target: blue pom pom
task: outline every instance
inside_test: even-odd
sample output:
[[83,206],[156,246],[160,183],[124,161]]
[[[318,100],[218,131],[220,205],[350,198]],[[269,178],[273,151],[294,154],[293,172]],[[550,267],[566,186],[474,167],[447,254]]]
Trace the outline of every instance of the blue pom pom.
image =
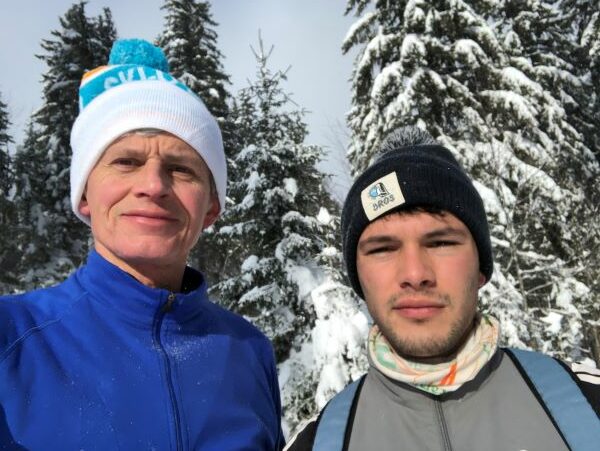
[[124,39],[115,41],[111,50],[108,63],[110,65],[115,65],[128,64],[151,67],[169,73],[169,67],[168,62],[162,50],[147,41],[139,39]]

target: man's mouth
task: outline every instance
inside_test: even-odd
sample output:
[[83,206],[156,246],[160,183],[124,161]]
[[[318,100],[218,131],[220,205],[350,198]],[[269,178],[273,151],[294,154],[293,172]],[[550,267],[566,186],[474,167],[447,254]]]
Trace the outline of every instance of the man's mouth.
[[397,312],[400,316],[411,319],[428,319],[441,313],[447,304],[439,300],[433,300],[429,298],[416,298],[406,298],[395,301],[393,305],[393,311]]
[[172,215],[164,212],[143,210],[133,210],[126,213],[122,214],[123,217],[129,220],[133,221],[137,223],[149,225],[162,225],[177,222],[177,219]]

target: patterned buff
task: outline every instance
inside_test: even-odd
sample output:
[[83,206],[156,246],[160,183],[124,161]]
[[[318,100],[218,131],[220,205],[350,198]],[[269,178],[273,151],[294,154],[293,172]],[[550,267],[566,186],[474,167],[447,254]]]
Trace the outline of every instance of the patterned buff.
[[465,344],[454,359],[448,362],[439,364],[426,364],[411,362],[397,355],[375,324],[371,329],[368,342],[368,350],[371,363],[381,372],[392,379],[410,384],[421,390],[437,395],[457,390],[461,385],[473,379],[484,365],[488,362],[497,349],[500,331],[498,321],[493,317],[486,315],[478,315],[476,325]]

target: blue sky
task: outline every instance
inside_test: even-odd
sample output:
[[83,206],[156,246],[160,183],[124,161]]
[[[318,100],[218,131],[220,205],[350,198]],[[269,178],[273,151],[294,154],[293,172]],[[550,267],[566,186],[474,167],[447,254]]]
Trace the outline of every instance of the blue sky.
[[[340,48],[344,37],[355,18],[344,14],[345,0],[212,0],[213,19],[218,23],[219,46],[225,57],[223,64],[232,81],[230,90],[233,94],[255,76],[255,61],[249,46],[257,46],[259,29],[266,47],[274,46],[270,68],[286,70],[289,66],[287,90],[297,104],[310,112],[306,117],[310,132],[308,143],[327,147],[330,154],[324,170],[337,175],[335,183],[342,192],[349,182],[343,159],[343,148],[346,143],[345,115],[350,106],[350,79],[354,55],[342,55]],[[0,94],[7,105],[13,126],[11,132],[16,141],[20,142],[24,127],[31,113],[41,106],[41,75],[47,67],[34,56],[41,52],[40,41],[50,37],[50,31],[59,28],[59,19],[75,1],[71,0],[20,0],[15,2],[3,2],[0,12]],[[89,0],[86,9],[88,15],[98,15],[104,6],[111,9],[120,38],[144,38],[153,41],[164,27],[164,12],[160,10],[163,0]]]

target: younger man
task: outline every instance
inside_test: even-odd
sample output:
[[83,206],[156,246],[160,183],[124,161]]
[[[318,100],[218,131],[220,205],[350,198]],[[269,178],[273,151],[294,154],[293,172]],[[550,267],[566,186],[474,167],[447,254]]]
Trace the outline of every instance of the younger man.
[[[468,177],[450,152],[418,129],[403,129],[391,135],[384,144],[379,158],[359,176],[349,191],[342,213],[343,251],[350,281],[354,289],[366,302],[374,323],[368,338],[369,370],[365,378],[333,398],[318,418],[310,422],[290,443],[289,450],[363,451],[368,450],[476,450],[495,451],[593,449],[600,443],[600,377],[591,375],[576,384],[558,362],[535,353],[526,353],[524,361],[550,369],[547,374],[551,386],[559,389],[564,404],[549,404],[540,394],[548,391],[532,383],[518,351],[510,352],[499,347],[499,325],[496,319],[477,311],[478,290],[491,278],[493,263],[490,236],[482,200]],[[576,416],[560,411],[566,403],[575,410]]]

